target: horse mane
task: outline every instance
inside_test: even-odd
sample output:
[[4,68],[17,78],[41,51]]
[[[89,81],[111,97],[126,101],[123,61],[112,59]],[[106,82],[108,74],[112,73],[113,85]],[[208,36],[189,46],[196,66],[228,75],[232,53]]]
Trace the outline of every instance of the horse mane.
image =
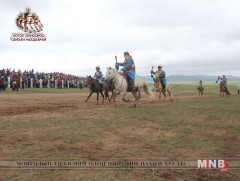
[[114,72],[122,76],[123,76],[123,73],[116,70],[117,69],[111,68],[109,69],[113,69]]
[[117,70],[117,74],[118,73],[122,76],[123,76],[123,72],[118,72]]

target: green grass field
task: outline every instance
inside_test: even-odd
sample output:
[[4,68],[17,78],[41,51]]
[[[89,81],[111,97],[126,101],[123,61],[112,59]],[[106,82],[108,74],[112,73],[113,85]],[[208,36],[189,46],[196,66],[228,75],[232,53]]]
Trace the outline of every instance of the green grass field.
[[[172,84],[175,101],[162,103],[156,99],[152,104],[146,101],[134,109],[123,103],[116,108],[110,103],[97,106],[94,97],[89,103],[84,103],[89,89],[31,89],[21,90],[17,93],[10,91],[0,94],[1,103],[5,104],[10,101],[21,99],[26,97],[26,101],[37,95],[38,97],[36,104],[50,107],[48,112],[18,113],[7,116],[2,113],[0,124],[0,152],[1,158],[25,159],[34,158],[49,158],[68,159],[85,158],[89,159],[96,158],[114,158],[118,159],[135,158],[151,159],[164,158],[207,159],[216,158],[220,159],[235,158],[240,159],[240,113],[239,108],[240,96],[236,94],[237,90],[235,83],[229,85],[229,89],[232,94],[229,98],[219,98],[218,85],[207,83],[203,97],[199,98],[196,89],[197,84]],[[156,170],[152,169],[138,170],[131,169],[99,170],[56,170],[0,170],[0,180],[124,180],[184,180],[240,180],[239,170],[230,170],[224,173],[217,170],[210,171],[206,170]],[[57,104],[62,105],[71,104],[72,108],[68,107],[58,110],[54,108],[56,102],[50,98],[53,96],[64,95],[62,99],[58,100]],[[24,109],[28,110],[34,104],[26,102]],[[8,109],[17,109],[13,105]],[[12,100],[11,95],[17,96]],[[48,105],[48,101],[55,104]],[[76,99],[74,95],[81,96]]]

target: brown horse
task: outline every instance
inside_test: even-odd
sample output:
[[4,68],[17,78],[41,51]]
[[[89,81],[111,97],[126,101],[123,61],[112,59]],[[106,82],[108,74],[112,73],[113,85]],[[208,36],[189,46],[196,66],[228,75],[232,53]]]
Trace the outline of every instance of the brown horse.
[[[114,79],[109,79],[111,80],[105,80],[103,84],[103,87],[105,91],[104,90],[105,100],[108,98],[109,103],[113,97],[113,93],[114,94],[113,92],[115,88],[115,84]],[[109,96],[109,92],[111,92],[112,93],[111,97]]]
[[87,77],[84,82],[85,86],[85,87],[89,87],[90,91],[90,93],[88,97],[85,101],[86,103],[88,100],[94,92],[97,93],[97,103],[98,105],[99,97],[99,93],[101,94],[103,99],[102,100],[102,105],[104,102],[104,97],[103,90],[103,86],[100,86],[98,80],[95,79],[90,76],[87,76]]
[[230,93],[227,88],[224,84],[224,82],[220,82],[220,96],[223,97],[225,96],[228,97],[230,96]]
[[[103,83],[103,87],[105,100],[108,99],[109,103],[112,99],[113,98],[113,91],[115,88],[115,83],[113,79],[109,79],[111,80],[105,80],[101,83]],[[82,84],[84,87],[88,87],[90,86],[86,85],[90,83],[87,83],[87,79],[92,76],[88,76],[82,80]],[[112,94],[110,97],[109,92],[111,92]]]
[[4,81],[4,80],[0,78],[0,92],[1,90],[5,91],[8,84],[8,83]]
[[204,89],[202,85],[200,85],[197,87],[198,93],[199,91],[199,96],[203,96],[203,93]]
[[162,89],[162,85],[159,78],[157,78],[155,82],[155,88],[156,92],[159,92],[159,101],[161,98],[161,93],[163,93],[164,97],[164,103],[166,99],[166,93],[167,91],[170,98],[171,101],[173,101],[172,97],[172,93],[171,86],[170,85],[166,85],[166,86],[165,90]]

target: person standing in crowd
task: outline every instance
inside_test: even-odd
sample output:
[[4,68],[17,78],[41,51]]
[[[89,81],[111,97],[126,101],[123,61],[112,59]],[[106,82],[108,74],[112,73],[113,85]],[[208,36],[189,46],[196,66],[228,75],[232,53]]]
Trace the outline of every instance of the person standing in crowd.
[[21,80],[21,85],[22,85],[21,89],[24,89],[25,87],[25,76],[23,76]]

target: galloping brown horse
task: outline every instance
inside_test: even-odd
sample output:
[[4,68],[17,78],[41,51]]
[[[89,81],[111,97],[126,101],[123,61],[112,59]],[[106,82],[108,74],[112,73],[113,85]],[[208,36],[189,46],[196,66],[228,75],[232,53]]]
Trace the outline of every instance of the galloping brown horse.
[[167,91],[169,96],[171,101],[173,101],[172,97],[172,93],[171,86],[170,85],[166,85],[166,86],[165,90],[162,89],[162,85],[159,78],[157,78],[155,82],[155,88],[156,92],[159,92],[159,101],[161,98],[161,93],[163,93],[164,97],[164,103],[165,101],[166,97],[166,93]]
[[202,85],[199,85],[197,88],[197,89],[199,92],[199,96],[203,96],[203,93],[204,89]]
[[220,82],[220,96],[223,97],[226,95],[226,97],[229,97],[230,96],[230,92],[228,90],[226,86],[225,88],[224,82]]
[[102,105],[104,102],[103,87],[104,86],[100,86],[98,80],[95,79],[90,76],[87,76],[87,77],[84,82],[85,86],[85,87],[89,87],[90,91],[90,93],[88,97],[85,101],[86,103],[88,100],[95,91],[97,94],[97,103],[98,105],[99,97],[99,93],[101,94],[103,99],[102,100]]
[[[103,87],[105,91],[104,90],[105,100],[108,98],[109,103],[113,97],[114,93],[113,90],[114,92],[115,87],[115,83],[113,78],[109,80],[105,80],[103,83]],[[112,94],[111,97],[109,96],[109,92],[113,93]]]

